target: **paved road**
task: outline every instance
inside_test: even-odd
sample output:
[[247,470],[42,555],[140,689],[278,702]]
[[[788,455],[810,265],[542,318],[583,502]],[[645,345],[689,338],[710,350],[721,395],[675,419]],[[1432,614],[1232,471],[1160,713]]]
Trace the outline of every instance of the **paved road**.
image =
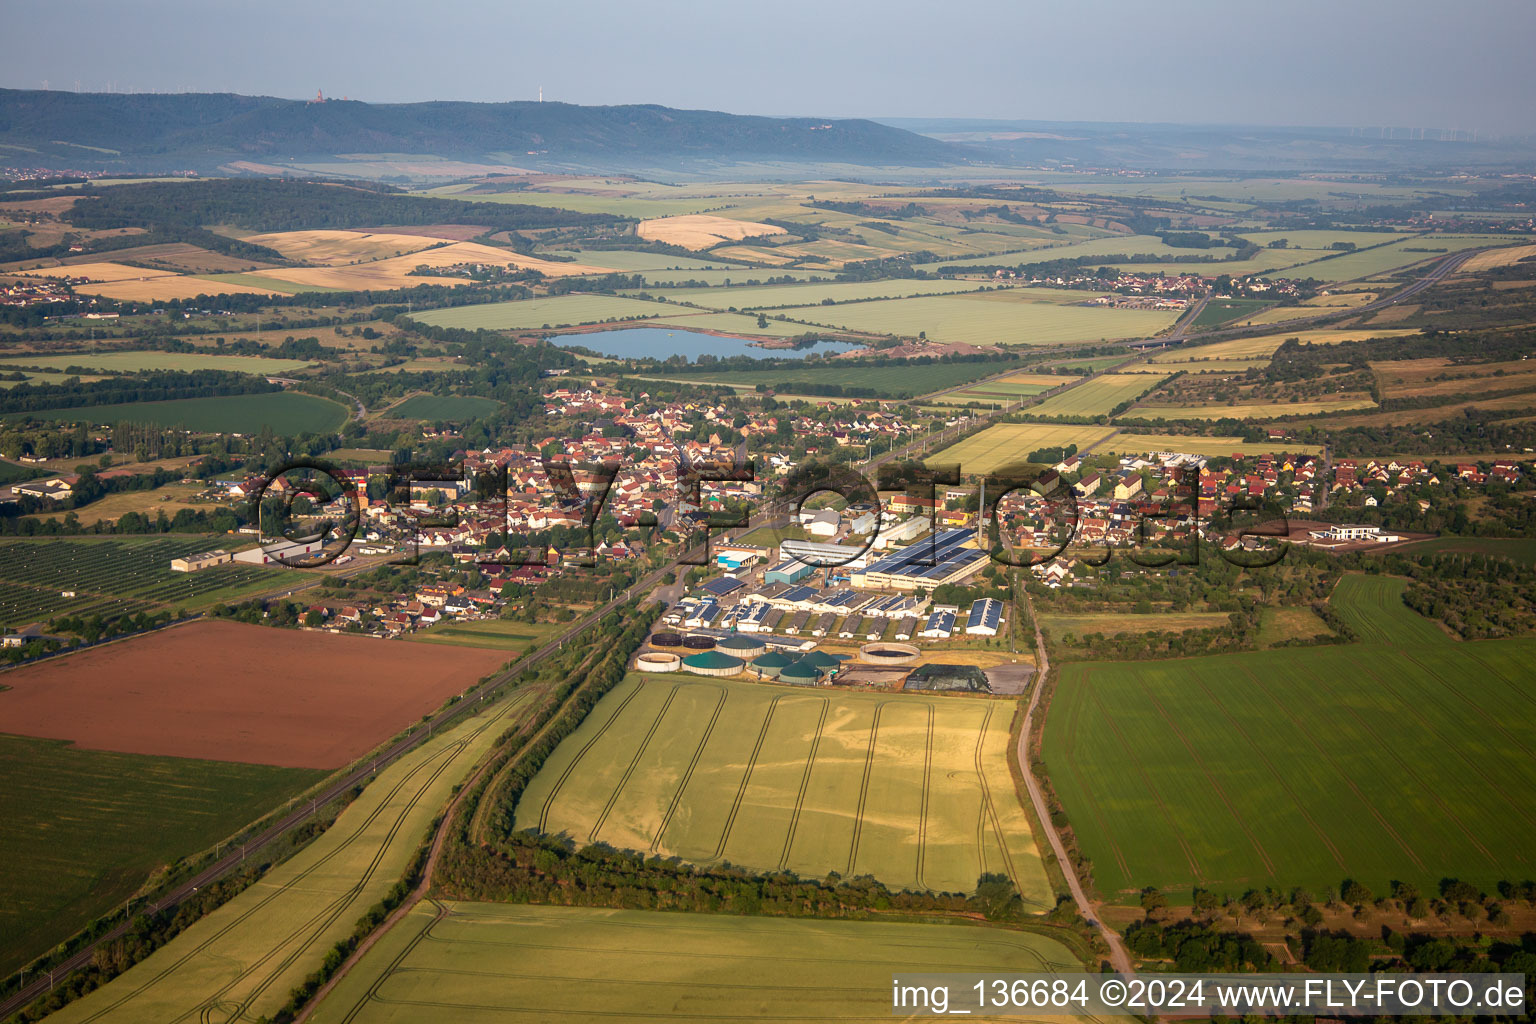
[[1018,754],[1021,771],[1035,811],[1065,877],[1070,891],[1082,917],[1099,931],[1110,952],[1109,959],[1115,971],[1129,976],[1134,973],[1131,960],[1118,934],[1098,917],[1083,888],[1057,829],[1051,820],[1043,792],[1033,772],[1029,749],[1031,731],[1049,665],[1042,631],[1026,592],[1026,603],[1035,626],[1038,669],[1020,735]]

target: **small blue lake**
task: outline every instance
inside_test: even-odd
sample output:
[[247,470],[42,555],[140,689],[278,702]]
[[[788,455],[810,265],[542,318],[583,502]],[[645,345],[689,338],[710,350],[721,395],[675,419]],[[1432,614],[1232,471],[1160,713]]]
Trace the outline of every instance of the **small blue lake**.
[[801,359],[813,352],[829,355],[846,350],[855,344],[848,342],[821,342],[806,348],[766,348],[750,343],[752,339],[730,336],[719,336],[665,327],[638,327],[576,334],[549,336],[547,340],[561,347],[579,346],[611,357],[653,358],[662,360],[681,355],[693,362],[703,354],[721,358],[744,356],[760,359],[777,358]]

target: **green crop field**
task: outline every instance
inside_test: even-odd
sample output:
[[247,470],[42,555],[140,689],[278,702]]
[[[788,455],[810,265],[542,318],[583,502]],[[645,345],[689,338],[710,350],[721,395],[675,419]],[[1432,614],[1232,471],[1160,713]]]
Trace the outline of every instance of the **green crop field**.
[[[696,374],[659,374],[645,379],[671,380],[686,383],[716,384],[750,390],[761,384],[783,391],[808,383],[826,384],[873,389],[882,397],[897,398],[913,397],[960,384],[984,376],[991,376],[1019,367],[1015,362],[970,362],[866,367],[842,366],[835,362],[814,366],[792,366],[773,369],[707,371]],[[1072,378],[1060,378],[1064,383]]]
[[[271,586],[281,570],[239,563],[221,565],[189,573],[172,572],[168,565],[172,558],[208,550],[218,544],[205,535],[101,540],[20,540],[0,544],[0,625],[14,626],[64,615],[132,613],[153,606],[196,609]],[[64,598],[63,591],[71,591],[77,596]]]
[[459,645],[521,652],[544,641],[556,628],[555,624],[521,622],[508,620],[484,620],[480,621],[448,621],[436,624],[424,630],[416,630],[406,634],[403,638],[408,641]]
[[1163,374],[1131,373],[1110,373],[1085,382],[1062,393],[1053,396],[1028,411],[1032,414],[1043,416],[1097,416],[1109,414],[1117,405],[1137,398],[1153,389],[1167,377]]
[[1084,969],[1066,946],[1045,935],[956,924],[817,920],[450,902],[441,907],[421,903],[363,958],[314,1012],[313,1024],[446,1024],[463,1021],[548,1024],[615,1019],[649,1022],[665,1020],[814,1022],[891,1020],[890,978],[900,970],[1070,973]]
[[1484,555],[1505,558],[1526,564],[1536,564],[1536,538],[1525,537],[1497,538],[1462,537],[1446,536],[1402,546],[1396,546],[1395,550],[1411,555],[1452,553]]
[[823,282],[720,288],[693,288],[671,289],[663,294],[674,302],[685,302],[717,310],[738,309],[769,309],[819,304],[828,299],[838,303],[960,292],[976,292],[981,286],[975,281],[898,279],[860,282]]
[[37,367],[46,370],[61,371],[73,366],[99,371],[137,372],[159,370],[185,371],[206,370],[222,370],[264,375],[291,373],[315,364],[305,361],[255,356],[240,356],[198,352],[178,353],[155,351],[124,352],[115,351],[50,356],[42,355],[15,355],[7,357],[0,365],[0,371],[21,368]]
[[273,868],[256,884],[181,932],[175,939],[113,981],[50,1017],[57,1024],[110,1021],[114,1024],[159,1024],[181,1020],[252,1020],[273,1015],[307,974],[318,969],[327,953],[402,876],[444,805],[501,734],[521,721],[535,704],[535,689],[511,694],[490,709],[442,732],[382,770],[329,829],[290,859]]
[[1536,787],[1536,765],[1530,738],[1536,723],[1536,681],[1529,669],[1536,642],[1526,638],[1457,643],[1401,603],[1404,580],[1347,575],[1331,597],[1334,607],[1362,639],[1360,643],[1136,663],[1076,663],[1065,665],[1043,743],[1045,762],[1104,895],[1126,899],[1146,884],[1186,893],[1194,883],[1237,896],[1249,888],[1304,886],[1319,892],[1350,876],[1383,893],[1394,878],[1433,892],[1442,877],[1457,876],[1492,891],[1497,880],[1530,878],[1536,870],[1536,815],[1525,796]]
[[[118,911],[154,870],[211,846],[320,779],[322,771],[144,756],[80,749],[66,742],[0,734],[0,818],[6,825],[0,832],[0,973],[11,973],[103,914]],[[0,694],[0,729],[4,722],[3,698]]]
[[1077,305],[1089,296],[1084,294],[1020,288],[949,295],[793,308],[781,311],[792,318],[843,329],[914,337],[923,332],[931,340],[979,345],[1036,345],[1151,336],[1172,324],[1178,315],[1174,312],[1133,310]]
[[1213,327],[1243,318],[1272,304],[1269,300],[1260,300],[1221,298],[1212,298],[1191,324],[1191,328]]
[[431,326],[497,330],[568,326],[676,313],[676,306],[610,295],[569,294],[556,297],[453,307],[414,313],[412,319]]
[[808,876],[871,874],[891,887],[970,892],[985,872],[1007,872],[1031,908],[1048,908],[1051,894],[1025,813],[1015,792],[1005,758],[1013,704],[904,695],[806,692],[779,686],[682,676],[635,674],[609,694],[548,760],[516,808],[516,826],[705,864],[725,861],[763,870],[786,869]]
[[410,419],[426,421],[466,421],[491,414],[501,407],[498,401],[481,397],[445,395],[416,395],[389,409],[387,415],[390,419]]
[[281,434],[330,432],[339,429],[347,419],[348,410],[340,404],[321,397],[295,392],[270,392],[264,393],[154,401],[55,409],[5,414],[2,419],[12,420],[31,417],[50,420],[111,424],[126,421],[181,428],[198,432],[257,434],[266,426]]

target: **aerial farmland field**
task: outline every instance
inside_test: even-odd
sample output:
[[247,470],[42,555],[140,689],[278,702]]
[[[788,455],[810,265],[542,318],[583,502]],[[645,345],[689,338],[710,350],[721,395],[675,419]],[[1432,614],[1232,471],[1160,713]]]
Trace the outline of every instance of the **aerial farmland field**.
[[1049,907],[1050,888],[1007,766],[1008,727],[1015,707],[1009,703],[924,696],[807,692],[779,686],[681,676],[636,674],[607,695],[576,732],[561,744],[526,790],[516,809],[516,827],[706,864],[722,861],[764,870],[786,869],[808,876],[870,874],[892,887],[969,893],[983,872],[1006,872],[1031,908]]
[[322,771],[116,753],[80,748],[65,741],[0,735],[0,813],[6,827],[0,830],[0,972],[10,973],[38,952],[55,945],[98,916],[117,908],[157,869],[213,845],[320,779]]
[[420,904],[317,1007],[313,1024],[442,1024],[464,1020],[532,1024],[611,1020],[620,1006],[625,1020],[773,1020],[788,1023],[891,1020],[889,987],[892,972],[915,969],[940,971],[1063,972],[1083,969],[1069,949],[1045,935],[956,924],[839,921],[451,902],[442,905]]
[[1243,359],[1262,359],[1266,361],[1287,339],[1296,338],[1302,344],[1334,344],[1376,338],[1401,337],[1419,333],[1411,330],[1350,328],[1352,329],[1309,329],[1224,340],[1205,344],[1188,344],[1157,353],[1149,361],[1156,364],[1177,363],[1197,363],[1208,360]]
[[1096,416],[1107,415],[1121,403],[1134,400],[1153,389],[1167,377],[1163,374],[1129,373],[1109,373],[1085,382],[1067,391],[1049,398],[1029,410],[1031,414],[1042,416]]
[[925,461],[931,465],[960,464],[962,474],[985,474],[1007,465],[1024,461],[1030,452],[1046,447],[1061,447],[1072,443],[1082,450],[1106,440],[1115,432],[1113,427],[1101,425],[1015,423],[998,423],[928,457]]
[[387,414],[389,418],[431,421],[461,421],[488,415],[502,406],[492,399],[472,396],[440,395],[416,395],[388,409]]
[[150,1024],[179,1020],[212,1020],[233,1013],[253,1019],[275,1015],[293,988],[318,967],[336,942],[351,933],[357,920],[397,883],[414,857],[436,815],[504,731],[526,719],[540,690],[515,692],[486,711],[460,722],[384,768],[326,832],[242,893],[187,928],[172,941],[104,987],[75,1002],[51,1018],[59,1024],[105,1021]]
[[1217,404],[1190,406],[1143,404],[1135,406],[1123,414],[1124,418],[1139,420],[1210,420],[1223,419],[1266,420],[1375,408],[1376,403],[1367,395],[1313,401]]
[[1044,296],[1032,289],[1004,289],[995,291],[865,302],[824,307],[812,306],[782,310],[792,318],[850,330],[914,337],[925,332],[930,340],[981,345],[1035,345],[1151,336],[1174,323],[1177,313],[1082,306],[1083,293],[1071,293],[1071,301],[1058,300],[1059,293]]
[[[654,375],[656,379],[673,380],[685,383],[707,383],[749,389],[762,385],[788,390],[799,384],[816,383],[873,389],[882,397],[898,398],[915,396],[963,383],[974,378],[1002,373],[1016,362],[964,362],[865,367],[839,365],[839,361],[824,362],[815,366],[792,366],[773,369],[721,370],[694,374]],[[1007,388],[1026,388],[1032,385],[1013,381]],[[1065,383],[1072,378],[1054,377],[1055,383]],[[1034,393],[1021,389],[1020,394]]]
[[193,431],[257,434],[265,427],[296,433],[334,431],[346,421],[348,409],[336,402],[303,392],[270,392],[41,410],[6,414],[0,418],[13,420],[28,417],[50,420],[110,424],[126,421],[182,428]]
[[565,295],[559,297],[455,307],[413,314],[412,318],[430,326],[504,330],[580,324],[675,314],[676,307],[658,303],[607,295]]
[[1144,884],[1186,893],[1192,884],[1239,896],[1247,888],[1303,886],[1319,892],[1350,876],[1383,893],[1398,878],[1432,892],[1444,876],[1465,878],[1492,892],[1499,879],[1524,879],[1536,871],[1536,817],[1521,796],[1536,785],[1536,766],[1528,742],[1536,718],[1536,695],[1527,669],[1536,641],[1521,639],[1457,642],[1401,604],[1402,580],[1347,575],[1333,594],[1332,604],[1362,639],[1359,643],[1135,663],[1083,662],[1066,664],[1045,733],[1044,758],[1101,890],[1110,899],[1127,899]]
[[278,644],[268,628],[228,620],[204,619],[12,669],[0,694],[0,733],[71,741],[88,748],[132,754],[226,760],[283,767],[329,769],[343,766],[506,663],[506,653],[469,647],[447,648],[317,632],[289,632]]
[[207,370],[222,370],[255,374],[280,374],[304,369],[315,364],[306,361],[258,356],[219,355],[211,352],[177,353],[154,351],[114,351],[61,355],[12,355],[0,360],[0,371],[18,367],[37,367],[47,370],[62,371],[72,366],[84,367],[92,370],[125,372],[163,370],[184,371]]

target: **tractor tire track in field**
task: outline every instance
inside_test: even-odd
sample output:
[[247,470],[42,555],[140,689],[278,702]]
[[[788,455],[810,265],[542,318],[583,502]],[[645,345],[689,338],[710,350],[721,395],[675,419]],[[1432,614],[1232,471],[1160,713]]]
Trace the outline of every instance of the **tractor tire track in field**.
[[738,814],[777,707],[786,695],[781,694],[773,698],[766,712],[736,794],[712,858],[717,859],[722,856]]
[[597,842],[597,837],[617,803],[621,794],[656,734],[671,705],[679,692],[679,687],[675,684],[671,688],[627,767],[612,791],[605,805],[593,825],[588,837],[589,842]]
[[[1455,813],[1452,809],[1394,748],[1381,737],[1362,716],[1344,702],[1337,700],[1337,692],[1329,691],[1331,695],[1363,732],[1369,735],[1379,749],[1385,752],[1387,756],[1397,763],[1405,778],[1412,779],[1418,790],[1428,796],[1442,812],[1445,818],[1454,824],[1474,847],[1486,858],[1491,866],[1497,867],[1498,862],[1472,831]],[[1316,677],[1319,685],[1324,685],[1322,673]],[[1367,675],[1371,675],[1369,668],[1363,668]]]
[[822,705],[819,719],[806,760],[802,777],[778,865],[782,869],[787,864],[808,789],[810,776],[814,767],[830,706],[830,701],[826,698],[821,698]]
[[930,703],[926,707],[927,717],[923,780],[917,839],[916,871],[915,876],[919,888],[928,889],[925,877],[926,842],[931,793],[935,722],[934,706]]
[[1333,858],[1341,871],[1347,870],[1341,851],[1311,814],[1304,803],[1292,788],[1266,753],[1262,745],[1254,740],[1235,717],[1198,675],[1192,673],[1197,684],[1235,733],[1243,738],[1251,752],[1257,756],[1271,775],[1290,798],[1291,802]]
[[[396,841],[410,811],[416,806],[425,790],[425,785],[391,826],[384,842],[380,844],[361,879],[316,917],[324,915],[324,920],[310,930],[309,935],[289,952],[241,1002],[241,1018],[248,1013],[251,1003],[271,986],[323,933],[325,929],[335,923],[375,874],[386,850]],[[428,787],[449,768],[472,740],[490,726],[488,722],[444,751],[451,753],[432,774],[427,783]],[[302,931],[315,923],[315,916],[284,938],[283,942],[249,967],[241,978],[231,982],[218,991],[222,994],[291,942]],[[186,1019],[184,1014],[175,1021]]]
[[1353,779],[1326,751],[1316,740],[1312,732],[1304,727],[1287,706],[1279,699],[1247,668],[1243,666],[1242,670],[1259,692],[1269,699],[1283,718],[1291,723],[1313,749],[1319,759],[1327,763],[1334,773],[1350,790],[1376,821],[1383,831],[1395,841],[1399,848],[1421,871],[1426,870],[1425,864],[1379,811],[1373,801],[1369,800]]
[[[978,863],[978,877],[988,873],[986,831],[988,807],[985,790],[982,790],[978,806],[976,844]],[[982,754],[986,732],[993,709],[989,706],[982,721],[973,753],[973,766],[979,782],[982,775]]]
[[612,724],[616,721],[645,686],[644,678],[637,680],[631,692],[627,694],[589,741],[580,749],[557,779],[545,801],[540,813],[538,828],[541,833],[548,833],[548,820],[551,809],[561,789],[587,754],[602,738]]
[[436,918],[421,929],[375,978],[364,993],[342,1019],[343,1024],[352,1024],[370,1003],[374,1001],[385,1002],[377,994],[384,984],[399,970],[406,959],[427,936],[433,927],[448,915],[447,907],[436,900],[432,900],[438,911]]
[[[391,788],[389,792],[349,836],[285,886],[276,888],[230,922],[161,970],[157,975],[109,1005],[84,1018],[87,1023],[99,1020],[164,980],[195,957],[206,952],[216,942],[232,933],[248,919],[326,865],[334,858],[350,849],[363,835],[366,829],[389,809],[391,799],[402,791],[418,773],[438,762],[425,783],[398,813],[384,841],[379,843],[360,880],[285,937],[279,946],[245,969],[243,973],[216,991],[195,1009],[182,1014],[175,1020],[184,1020],[190,1015],[225,1002],[220,997],[231,987],[246,979],[257,968],[322,916],[330,915],[320,925],[321,930],[345,909],[372,877],[384,852],[393,840],[408,815],[418,804],[427,787],[445,770],[472,739],[498,719],[499,715],[484,723],[472,733],[442,750],[438,755],[415,766]],[[240,1004],[244,1007],[272,981],[271,976]],[[305,948],[302,944],[277,970],[279,972]],[[506,711],[521,706],[522,700],[508,703]]]
[[1153,783],[1140,759],[1135,755],[1134,750],[1096,692],[1093,692],[1093,700],[1099,714],[1111,729],[1130,763],[1135,766],[1135,770],[1142,780],[1144,788],[1151,796],[1186,858],[1193,880],[1198,881],[1206,880],[1192,849],[1185,840],[1183,832],[1175,822],[1160,792]]
[[979,734],[975,755],[978,779],[981,789],[985,813],[990,819],[1003,861],[1004,871],[1020,894],[1024,892],[1002,822],[992,795],[990,784],[987,780],[982,756],[985,742],[996,708],[993,704],[988,709]]
[[[287,888],[273,890],[265,897],[213,935],[185,953],[178,959],[137,989],[124,994],[111,1004],[84,1018],[87,1023],[99,1020],[162,981],[193,958],[207,951],[212,944],[231,933],[248,918],[282,895]],[[387,804],[387,799],[361,823],[359,830],[310,868],[297,877],[301,880],[349,847],[354,839],[383,812]],[[390,792],[391,797],[405,786],[418,770],[427,766],[428,762],[424,762],[409,773]],[[208,1004],[220,1002],[216,995],[198,1006],[198,1011]],[[228,984],[244,980],[241,976]],[[227,989],[227,984],[219,993]]]
[[1172,735],[1179,741],[1210,787],[1257,853],[1270,877],[1276,877],[1276,868],[1273,860],[1266,849],[1253,832],[1195,746],[1179,726],[1175,717],[1169,714],[1166,708],[1139,673],[1136,678],[1146,698],[1166,724]]
[[847,876],[852,877],[855,872],[855,867],[867,801],[868,789],[873,770],[878,739],[878,732],[884,709],[891,701],[883,701],[876,705],[872,718],[860,788],[855,813],[846,870]]
[[681,803],[688,785],[699,763],[729,696],[729,689],[720,686],[717,703],[700,739],[695,751],[680,779],[677,789],[664,814],[649,848],[653,853],[658,849],[671,820]]

